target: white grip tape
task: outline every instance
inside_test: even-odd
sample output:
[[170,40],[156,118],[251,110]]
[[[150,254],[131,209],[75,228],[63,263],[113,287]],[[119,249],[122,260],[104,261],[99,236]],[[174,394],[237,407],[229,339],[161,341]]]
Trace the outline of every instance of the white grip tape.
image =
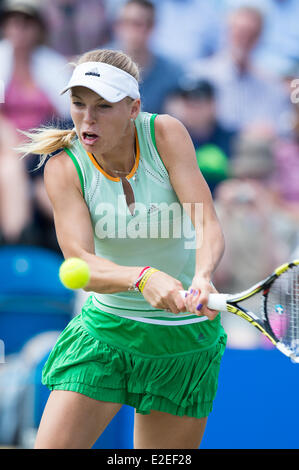
[[[222,312],[227,311],[226,305],[226,301],[229,296],[226,294],[209,294],[208,307],[213,310],[217,310],[222,311]],[[182,298],[185,298],[185,294],[189,291],[180,291]]]

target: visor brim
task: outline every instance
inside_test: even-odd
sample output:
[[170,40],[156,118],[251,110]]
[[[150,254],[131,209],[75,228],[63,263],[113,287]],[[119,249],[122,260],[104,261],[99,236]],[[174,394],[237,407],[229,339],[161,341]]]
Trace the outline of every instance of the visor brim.
[[89,83],[87,79],[84,83],[81,79],[77,81],[74,81],[69,83],[59,94],[62,95],[72,88],[77,87],[84,87],[89,89],[94,92],[105,100],[111,103],[115,103],[120,101],[128,95],[126,93],[116,89],[102,82],[97,84],[97,86],[93,83]]

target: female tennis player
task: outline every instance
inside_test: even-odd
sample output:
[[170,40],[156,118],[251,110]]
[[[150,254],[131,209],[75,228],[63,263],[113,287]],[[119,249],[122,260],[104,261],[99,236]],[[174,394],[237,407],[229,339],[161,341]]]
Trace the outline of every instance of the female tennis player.
[[[208,294],[215,291],[211,279],[224,250],[223,235],[217,219],[209,189],[198,168],[191,139],[182,123],[167,115],[152,115],[141,111],[137,66],[129,57],[119,51],[99,50],[84,54],[80,59],[64,92],[70,89],[71,113],[74,124],[74,130],[41,129],[32,133],[25,151],[42,155],[41,165],[48,154],[64,149],[47,160],[45,167],[45,185],[53,207],[57,237],[65,258],[78,257],[86,261],[91,269],[91,278],[86,290],[91,293],[80,314],[76,315],[59,337],[43,369],[43,383],[52,390],[45,408],[36,439],[35,448],[90,448],[124,403],[135,408],[134,448],[199,448],[216,392],[220,362],[225,347],[226,337],[217,312],[207,309]],[[189,289],[189,294],[182,300],[180,289]]]

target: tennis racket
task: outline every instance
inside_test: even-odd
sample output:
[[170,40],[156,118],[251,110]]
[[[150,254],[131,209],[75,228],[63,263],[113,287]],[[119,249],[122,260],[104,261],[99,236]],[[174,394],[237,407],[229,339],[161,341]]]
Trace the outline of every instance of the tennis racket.
[[[256,284],[250,288],[240,293],[232,295],[228,294],[209,294],[208,306],[210,309],[233,313],[247,321],[254,326],[270,340],[277,349],[287,356],[294,362],[299,363],[299,259],[279,266],[270,276]],[[239,304],[243,301],[259,294],[261,295],[260,315],[259,316]],[[187,291],[181,291],[183,299]]]

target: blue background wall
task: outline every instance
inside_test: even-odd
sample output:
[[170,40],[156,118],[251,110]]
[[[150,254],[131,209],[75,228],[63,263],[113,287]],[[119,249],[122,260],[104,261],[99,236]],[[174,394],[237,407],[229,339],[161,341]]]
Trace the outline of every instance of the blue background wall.
[[202,448],[211,449],[216,448],[273,449],[277,448],[286,449],[299,449],[299,406],[298,402],[299,380],[299,365],[293,363],[286,357],[276,350],[239,350],[227,349],[224,355],[219,380],[219,387],[213,410],[209,418],[205,435],[202,442]]

